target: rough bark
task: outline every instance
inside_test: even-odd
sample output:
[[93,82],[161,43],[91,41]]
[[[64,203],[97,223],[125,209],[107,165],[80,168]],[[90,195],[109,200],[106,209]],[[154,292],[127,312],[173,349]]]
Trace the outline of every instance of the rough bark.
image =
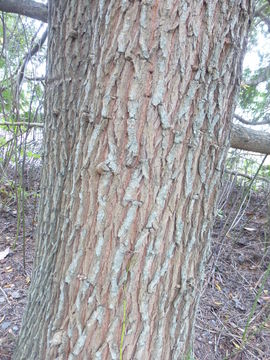
[[49,38],[45,133],[45,154],[35,270],[32,278],[28,305],[14,359],[163,359],[184,359],[192,349],[194,319],[210,240],[210,233],[223,166],[229,143],[230,121],[234,112],[235,97],[239,81],[241,53],[245,43],[250,5],[249,0],[171,1],[71,1],[60,0],[49,2]]
[[[233,148],[243,150],[265,154],[270,154],[270,135],[268,132],[256,131],[252,129],[239,125],[232,125],[231,138],[230,146]],[[26,123],[14,123],[0,122],[0,126],[3,125],[10,125],[14,126],[19,125],[29,125]],[[31,123],[30,126],[33,127],[38,127],[43,128],[43,124],[39,123]],[[254,140],[253,138],[254,135]]]
[[24,15],[34,19],[39,20],[43,22],[47,22],[48,20],[48,10],[47,5],[30,0],[0,0],[0,11],[13,13],[21,15]]
[[265,154],[270,154],[270,135],[268,132],[258,131],[238,125],[233,125],[232,129],[231,138],[231,147],[238,149]]

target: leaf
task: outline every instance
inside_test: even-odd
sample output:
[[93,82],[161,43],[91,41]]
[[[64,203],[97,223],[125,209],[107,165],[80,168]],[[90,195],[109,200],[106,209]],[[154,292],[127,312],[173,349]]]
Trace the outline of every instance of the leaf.
[[241,86],[241,88],[247,89],[251,86],[244,83],[243,82],[240,86]]
[[257,230],[254,228],[244,227],[244,231],[245,230],[249,232],[253,232]]
[[240,344],[235,343],[237,342],[232,341],[233,345],[239,350],[242,348],[238,345]]
[[10,252],[10,248],[9,247],[7,248],[3,251],[0,252],[0,260],[2,260],[6,258]]
[[218,282],[216,282],[215,285],[218,290],[218,291],[222,291],[222,290]]
[[8,288],[9,289],[15,287],[15,285],[11,283],[12,284],[8,284],[4,285],[4,288]]
[[224,305],[223,304],[223,303],[218,301],[214,301],[214,304],[218,306]]

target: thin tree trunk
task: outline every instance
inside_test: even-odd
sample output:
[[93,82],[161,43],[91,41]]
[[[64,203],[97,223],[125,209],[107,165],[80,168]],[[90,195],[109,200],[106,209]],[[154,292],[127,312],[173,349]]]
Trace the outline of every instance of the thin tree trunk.
[[234,111],[235,97],[239,82],[241,51],[244,47],[250,9],[250,0],[200,1],[91,1],[87,0],[73,1],[58,0],[49,2],[49,39],[45,134],[45,155],[35,269],[31,284],[29,301],[14,359],[163,359],[184,359],[192,350],[194,320],[210,239],[209,235],[214,215],[218,189],[229,142],[230,121]]

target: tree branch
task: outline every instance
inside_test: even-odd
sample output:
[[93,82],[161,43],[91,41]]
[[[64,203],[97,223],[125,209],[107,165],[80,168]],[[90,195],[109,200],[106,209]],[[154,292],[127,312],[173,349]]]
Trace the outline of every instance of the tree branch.
[[48,10],[47,5],[31,0],[0,0],[0,11],[13,13],[21,15],[24,15],[34,19],[39,20],[43,22],[48,22]]
[[42,123],[36,123],[20,122],[0,122],[0,126],[17,126],[34,127],[38,127],[42,128],[44,127]]
[[262,82],[269,80],[270,76],[270,65],[269,65],[265,67],[261,69],[260,68],[259,74],[254,76],[253,79],[251,79],[245,82],[245,85],[252,86],[256,86]]
[[[254,179],[253,178],[253,176],[246,174],[237,172],[237,171],[225,169],[225,172],[231,175],[237,176],[244,177],[250,180]],[[264,177],[257,177],[256,180],[264,181],[269,183],[270,182],[269,179],[268,179]]]
[[270,134],[266,132],[261,131],[257,131],[238,125],[233,124],[232,128],[231,137],[231,147],[234,148],[254,152],[265,154],[270,154]]
[[264,12],[268,7],[269,5],[267,4],[265,4],[263,5],[257,9],[256,9],[254,13],[254,17],[260,17],[260,14]]
[[266,15],[261,12],[256,15],[256,16],[260,18],[267,26],[268,28],[268,32],[270,32],[270,20]]
[[37,53],[44,43],[47,37],[48,32],[48,28],[46,28],[39,41],[32,47],[27,55],[26,55],[22,65],[18,73],[18,89],[20,88],[22,81],[24,77],[25,69],[28,63],[33,56]]
[[[256,131],[252,129],[247,128],[240,125],[233,125],[231,135],[231,146],[232,148],[244,150],[252,152],[256,152],[264,154],[270,154],[270,134],[265,132],[260,131]],[[14,122],[0,122],[0,127],[1,125],[10,126],[20,126],[37,127],[42,128],[45,126],[41,123]]]
[[255,120],[250,121],[246,120],[242,117],[236,114],[234,114],[234,118],[236,119],[242,123],[246,125],[250,125],[254,126],[259,125],[263,125],[270,124],[270,117],[267,113],[263,118],[263,120],[259,121],[258,120],[259,117],[254,119]]
[[25,76],[25,79],[29,81],[45,81],[46,79],[46,77],[45,76],[35,77],[31,77]]

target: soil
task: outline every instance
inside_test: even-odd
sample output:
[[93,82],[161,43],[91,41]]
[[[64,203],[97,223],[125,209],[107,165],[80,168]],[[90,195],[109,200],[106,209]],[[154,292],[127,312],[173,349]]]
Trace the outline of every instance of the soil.
[[242,360],[247,359],[270,360],[270,233],[269,190],[251,192],[244,203],[242,202],[247,190],[228,182],[227,187],[221,196],[219,208],[224,210],[216,218],[212,236],[212,244],[211,255],[207,268],[205,282],[198,311],[196,325],[195,348],[196,360],[233,359]]
[[[246,189],[229,180],[224,186],[219,203],[219,210],[212,235],[212,242],[211,255],[209,259],[195,327],[195,352],[194,359],[200,360],[251,359],[270,360],[270,221],[269,208],[267,202],[269,195],[266,190],[252,191],[247,200],[240,209],[241,200],[245,194]],[[25,251],[23,245],[23,229],[19,231],[16,248],[15,246],[17,227],[17,217],[16,200],[13,192],[6,185],[0,189],[0,360],[10,360],[12,355],[21,324],[21,320],[26,303],[34,256],[34,244],[33,235],[35,228],[36,206],[36,189],[28,189],[27,200],[25,206]]]

